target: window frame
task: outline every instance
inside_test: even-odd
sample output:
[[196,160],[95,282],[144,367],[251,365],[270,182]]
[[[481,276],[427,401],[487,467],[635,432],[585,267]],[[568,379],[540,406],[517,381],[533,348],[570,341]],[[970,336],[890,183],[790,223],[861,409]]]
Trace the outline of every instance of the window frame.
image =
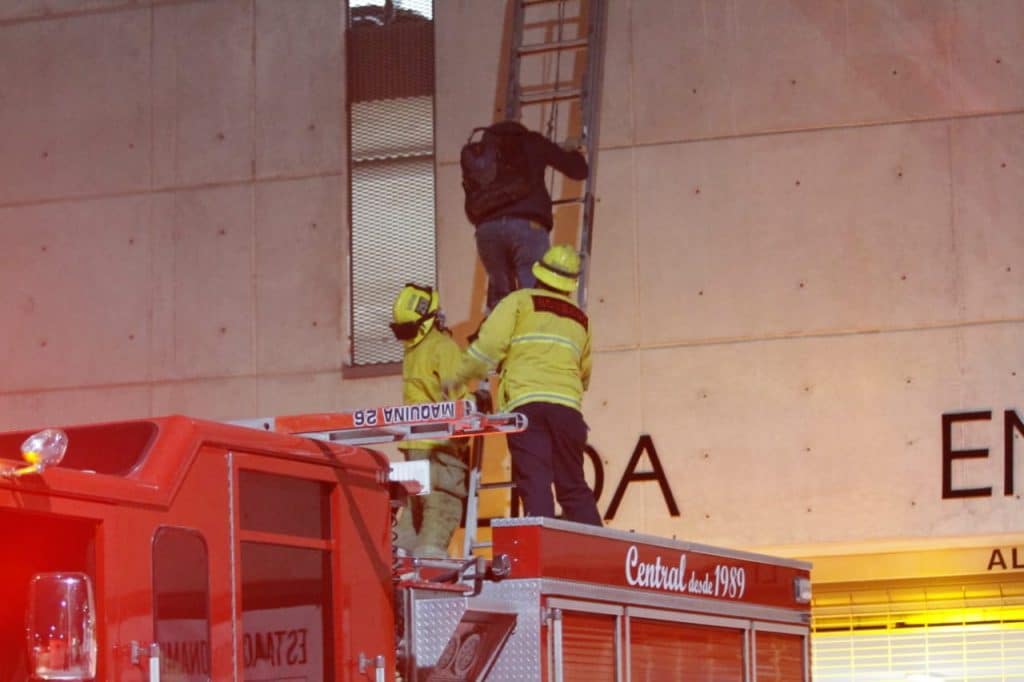
[[[360,352],[358,346],[367,342],[358,340],[363,326],[356,318],[356,298],[357,286],[355,269],[354,240],[356,229],[353,207],[353,184],[357,162],[353,153],[353,106],[354,58],[350,38],[353,30],[375,30],[371,28],[352,29],[352,0],[345,1],[346,82],[345,106],[347,145],[346,149],[348,181],[347,223],[348,227],[347,253],[348,283],[347,301],[348,311],[347,347],[342,365],[342,378],[368,378],[400,374],[402,370],[402,353],[400,344],[385,352],[385,361],[377,362],[356,359]],[[433,231],[430,257],[432,261],[432,281],[417,281],[417,283],[437,288],[438,268],[436,227],[438,218],[437,183],[438,178],[436,72],[430,87],[431,132],[430,155],[419,154],[420,158],[431,159],[431,216],[423,218],[430,221]],[[391,0],[378,0],[383,12],[388,5],[396,10],[395,16],[400,18],[395,24],[402,23],[401,13],[415,11]],[[432,32],[436,35],[434,0],[428,0],[430,4],[429,22]],[[402,285],[414,278],[395,278],[395,295]],[[418,155],[399,154],[388,159],[403,161]],[[432,43],[430,59],[436,63],[436,49]],[[386,308],[386,320],[390,321],[390,299]],[[364,2],[358,7],[365,7],[368,3]],[[379,159],[374,163],[387,162]],[[394,359],[387,358],[389,353]]]
[[[249,543],[304,550],[316,550],[323,554],[326,581],[325,596],[321,601],[323,625],[322,642],[325,679],[334,679],[340,672],[343,666],[338,653],[343,651],[344,638],[341,628],[335,627],[336,615],[345,612],[342,586],[335,583],[334,576],[341,575],[341,555],[340,530],[336,521],[342,501],[336,471],[321,464],[271,459],[248,453],[232,452],[229,457],[231,484],[233,543],[233,580],[239,593],[234,616],[237,643],[241,646],[243,641],[244,589],[242,553],[245,545]],[[330,523],[324,538],[318,538],[259,530],[246,529],[242,525],[241,502],[241,471],[310,481],[330,486],[326,494],[327,512]]]
[[[153,639],[159,646],[161,642],[160,622],[173,619],[165,618],[161,619],[160,597],[161,591],[158,583],[157,552],[161,538],[171,533],[183,536],[191,536],[198,540],[203,552],[202,561],[204,568],[205,587],[204,602],[205,640],[206,646],[204,651],[206,668],[206,680],[212,680],[213,661],[212,652],[213,648],[212,637],[212,606],[209,544],[201,531],[191,528],[172,525],[159,525],[154,532],[151,547],[153,610]],[[181,562],[177,560],[181,555],[175,554],[170,560],[171,568],[180,574]],[[161,673],[165,659],[163,647],[161,647]]]

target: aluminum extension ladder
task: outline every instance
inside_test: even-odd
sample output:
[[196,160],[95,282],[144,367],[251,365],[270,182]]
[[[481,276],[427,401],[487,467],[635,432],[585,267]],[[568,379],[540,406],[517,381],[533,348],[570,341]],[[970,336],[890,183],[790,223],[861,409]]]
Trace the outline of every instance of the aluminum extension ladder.
[[[519,121],[534,129],[540,129],[552,140],[576,138],[581,141],[589,166],[588,178],[580,183],[581,191],[574,196],[552,196],[556,217],[560,206],[577,205],[575,236],[585,264],[577,292],[580,307],[586,309],[589,262],[593,239],[594,194],[597,171],[601,89],[608,0],[514,0],[504,104],[505,119]],[[463,553],[467,558],[476,549],[490,547],[490,543],[476,541],[479,519],[479,495],[484,489],[510,488],[510,509],[515,512],[511,481],[483,483],[481,473],[483,442],[476,438],[473,443],[469,474]],[[566,63],[562,59],[570,55],[575,57]]]
[[[579,204],[575,234],[585,264],[589,262],[593,239],[594,189],[597,172],[601,89],[608,0],[514,0],[512,14],[511,46],[508,63],[504,107],[506,120],[519,120],[529,127],[544,128],[543,132],[553,140],[577,138],[581,141],[589,166],[589,174],[578,195],[552,197],[557,216],[560,205]],[[584,267],[577,293],[580,306],[585,309],[587,300],[587,273],[589,268]]]

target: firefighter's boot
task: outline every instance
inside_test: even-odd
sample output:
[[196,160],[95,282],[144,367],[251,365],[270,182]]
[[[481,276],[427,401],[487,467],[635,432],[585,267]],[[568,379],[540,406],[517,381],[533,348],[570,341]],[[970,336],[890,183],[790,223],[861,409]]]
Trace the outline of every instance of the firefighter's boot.
[[[419,528],[422,524],[424,509],[424,498],[420,496],[409,496],[407,502],[400,511],[398,519],[394,526],[393,533],[393,545],[411,555],[418,543]],[[403,451],[406,461],[429,460],[431,455],[431,451],[424,449],[407,449]]]
[[418,540],[414,520],[414,510],[417,505],[418,499],[414,497],[410,497],[404,506],[400,510],[398,519],[394,526],[393,537],[393,546],[410,554],[415,548]]
[[448,548],[455,530],[459,527],[462,516],[462,500],[444,491],[434,491],[424,499],[423,521],[413,556],[425,558],[443,558],[448,556]]
[[461,444],[451,446],[452,452],[447,452],[439,448],[431,451],[431,480],[432,492],[423,501],[423,512],[417,545],[414,551],[414,556],[435,558],[448,556],[448,547],[455,531],[461,523],[463,510],[463,501],[466,496],[466,474],[467,468],[464,455],[465,447]]

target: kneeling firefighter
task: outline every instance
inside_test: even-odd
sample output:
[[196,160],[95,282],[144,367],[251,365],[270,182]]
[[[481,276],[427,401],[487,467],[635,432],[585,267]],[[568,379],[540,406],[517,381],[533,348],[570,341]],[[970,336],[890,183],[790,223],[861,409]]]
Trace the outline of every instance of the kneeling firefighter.
[[[467,475],[468,443],[466,439],[410,441],[399,446],[407,460],[430,460],[431,491],[428,495],[411,497],[397,524],[396,546],[417,557],[436,558],[447,556],[447,548],[455,531],[461,523],[464,502],[467,495]],[[438,293],[429,287],[407,284],[399,293],[393,305],[392,333],[404,344],[403,369],[403,403],[408,404],[426,403],[466,398],[465,390],[446,397],[441,392],[441,378],[455,371],[461,360],[461,350],[443,324]]]

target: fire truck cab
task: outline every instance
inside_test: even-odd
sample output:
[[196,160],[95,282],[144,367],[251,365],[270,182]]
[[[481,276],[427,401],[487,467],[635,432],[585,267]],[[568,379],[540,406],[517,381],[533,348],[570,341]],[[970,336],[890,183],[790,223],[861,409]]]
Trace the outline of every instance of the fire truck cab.
[[66,455],[57,463],[18,470],[17,453],[31,432],[0,433],[0,472],[21,474],[0,476],[0,682],[45,679],[125,681],[274,680],[605,680],[686,679],[754,681],[808,679],[809,566],[803,563],[543,519],[510,519],[493,523],[493,560],[396,560],[390,543],[397,491],[386,456],[367,448],[270,430],[173,416],[66,428]]
[[[371,450],[175,416],[164,418],[66,428],[69,448],[62,462],[39,475],[0,480],[0,538],[4,557],[0,574],[0,680],[52,679],[145,680],[159,671],[169,680],[281,679],[289,676],[328,680],[364,679],[357,669],[361,657],[394,669],[388,466],[386,458]],[[26,433],[0,434],[0,454],[17,453]],[[31,632],[31,622],[53,622],[65,632]],[[91,587],[92,603],[67,604],[67,593],[84,594]]]

